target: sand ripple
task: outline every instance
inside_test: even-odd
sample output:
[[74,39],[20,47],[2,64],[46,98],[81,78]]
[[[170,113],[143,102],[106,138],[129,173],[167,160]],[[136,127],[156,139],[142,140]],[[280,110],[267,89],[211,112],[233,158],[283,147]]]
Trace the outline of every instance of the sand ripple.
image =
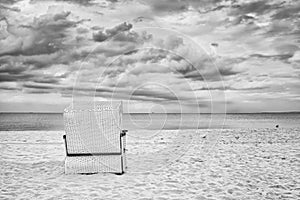
[[[63,132],[0,132],[0,159],[1,164],[0,175],[0,199],[162,199],[211,199],[300,199],[300,174],[299,170],[300,162],[300,129],[245,129],[223,130],[204,130],[181,133],[182,145],[189,145],[181,148],[179,140],[174,143],[172,136],[172,131],[167,131],[149,140],[140,141],[132,138],[128,140],[128,154],[129,164],[128,173],[122,176],[110,174],[80,175],[67,175],[63,174],[64,166],[64,146],[61,139]],[[148,154],[151,149],[153,155],[161,155],[160,162],[151,161],[151,155],[141,162],[137,159]],[[185,150],[185,154],[172,162],[165,155],[175,156],[169,152],[177,152]],[[142,167],[148,166],[147,170],[140,170]],[[164,160],[166,160],[166,165],[162,164]]]

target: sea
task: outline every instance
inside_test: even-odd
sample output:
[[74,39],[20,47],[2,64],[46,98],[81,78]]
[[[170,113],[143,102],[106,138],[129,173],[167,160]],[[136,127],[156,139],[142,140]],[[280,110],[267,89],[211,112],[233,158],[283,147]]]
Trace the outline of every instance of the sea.
[[[156,129],[165,130],[192,129],[225,129],[248,128],[250,129],[255,128],[300,128],[300,113],[267,113],[219,114],[215,114],[175,113],[162,114],[158,113],[143,113],[123,114],[122,129],[135,130],[158,130]],[[0,131],[25,131],[44,130],[49,131],[64,130],[63,113],[0,113]]]

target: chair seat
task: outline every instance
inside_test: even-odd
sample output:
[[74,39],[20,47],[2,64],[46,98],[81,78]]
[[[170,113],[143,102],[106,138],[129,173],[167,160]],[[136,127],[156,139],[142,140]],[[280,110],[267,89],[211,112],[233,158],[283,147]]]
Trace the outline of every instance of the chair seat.
[[68,174],[82,174],[97,173],[101,172],[102,173],[124,173],[120,155],[113,155],[111,156],[77,156],[73,157],[67,156],[65,160],[65,173]]

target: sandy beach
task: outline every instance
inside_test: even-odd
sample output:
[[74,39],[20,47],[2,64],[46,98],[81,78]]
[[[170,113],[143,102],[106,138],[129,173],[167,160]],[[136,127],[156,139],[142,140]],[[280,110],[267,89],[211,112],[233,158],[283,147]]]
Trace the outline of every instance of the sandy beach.
[[[203,200],[300,200],[300,14],[300,0],[138,0],[0,0],[0,200]],[[94,173],[103,171],[112,173]]]
[[[136,138],[138,134],[133,131],[127,136],[127,144],[128,168],[127,173],[121,176],[110,174],[78,175],[64,175],[64,163],[65,151],[62,139],[63,131],[4,131],[0,132],[1,171],[0,175],[1,185],[0,199],[197,199],[201,200],[216,199],[300,199],[300,141],[299,128],[280,129],[212,129],[180,131],[175,138],[174,131],[162,131],[158,134],[148,131],[150,137],[146,139]],[[157,159],[151,160],[155,154]]]

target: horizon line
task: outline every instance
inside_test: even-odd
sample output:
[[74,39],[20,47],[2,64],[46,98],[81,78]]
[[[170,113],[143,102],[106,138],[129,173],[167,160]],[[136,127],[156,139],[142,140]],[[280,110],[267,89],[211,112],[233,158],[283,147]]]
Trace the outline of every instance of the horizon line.
[[[138,112],[128,113],[124,112],[123,114],[280,114],[295,113],[299,113],[300,115],[300,111],[264,111],[260,112],[235,112],[217,113],[202,112],[204,113],[193,113],[185,112],[179,113],[173,112],[165,113],[147,112],[146,113],[142,112]],[[19,111],[0,111],[0,114],[62,114],[65,112],[54,112],[40,111],[42,112],[34,111],[23,111],[25,112]]]

